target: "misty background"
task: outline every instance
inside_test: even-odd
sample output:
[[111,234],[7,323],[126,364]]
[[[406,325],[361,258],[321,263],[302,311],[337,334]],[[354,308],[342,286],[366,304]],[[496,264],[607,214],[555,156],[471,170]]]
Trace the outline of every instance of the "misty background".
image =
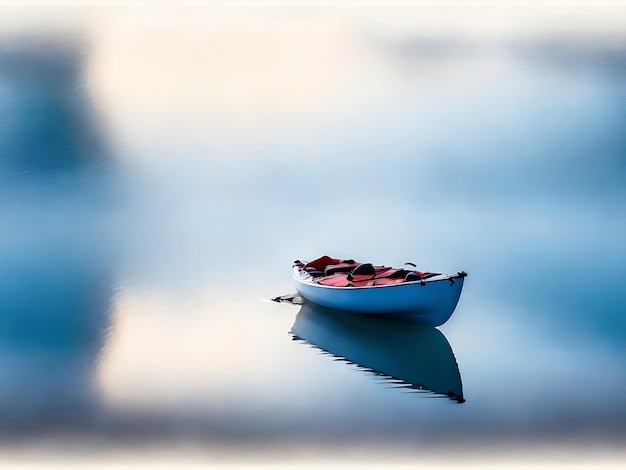
[[[620,284],[625,273],[626,197],[626,28],[622,6],[476,6],[468,2],[439,6],[175,6],[3,7],[0,58],[0,446],[8,457],[31,452],[84,456],[121,451],[139,455],[155,447],[181,454],[277,456],[291,451],[315,456],[395,452],[406,462],[434,452],[496,454],[512,447],[525,456],[535,447],[619,458],[626,434],[625,381],[626,295]],[[347,345],[315,340],[338,337],[342,327],[295,307],[261,301],[292,292],[290,262],[324,254],[396,266],[410,260],[429,271],[470,273],[452,320],[427,336],[443,344],[429,354],[407,346],[404,359],[429,369],[435,356],[446,358],[447,375],[461,377],[465,404],[431,393],[410,393],[361,368]],[[394,349],[393,341],[379,344],[365,333],[353,343],[381,359]]]

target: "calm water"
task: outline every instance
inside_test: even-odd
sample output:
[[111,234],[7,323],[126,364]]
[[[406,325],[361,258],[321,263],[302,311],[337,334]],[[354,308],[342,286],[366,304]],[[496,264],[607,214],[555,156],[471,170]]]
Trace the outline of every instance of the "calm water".
[[[0,39],[0,445],[9,456],[16,448],[67,455],[152,448],[200,449],[236,457],[245,451],[283,455],[295,449],[309,456],[399,450],[408,462],[435,449],[450,457],[471,447],[480,454],[538,446],[615,457],[626,439],[626,291],[623,287],[626,260],[626,27],[618,21],[621,8],[558,15],[547,9],[536,12],[418,8],[372,9],[98,9],[58,8],[37,15],[14,9],[4,21],[16,30]],[[294,259],[311,259],[324,254],[396,266],[410,260],[429,271],[469,273],[459,305],[451,320],[438,329],[329,312],[310,306],[278,304],[265,300],[292,292],[290,267]]]

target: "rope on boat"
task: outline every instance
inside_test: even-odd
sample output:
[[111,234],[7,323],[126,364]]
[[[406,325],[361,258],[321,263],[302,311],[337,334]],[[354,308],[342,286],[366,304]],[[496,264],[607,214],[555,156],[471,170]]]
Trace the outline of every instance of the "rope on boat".
[[304,300],[299,294],[295,293],[291,294],[276,297],[272,299],[271,300],[275,302],[282,303],[287,303],[295,305],[300,305],[304,304]]

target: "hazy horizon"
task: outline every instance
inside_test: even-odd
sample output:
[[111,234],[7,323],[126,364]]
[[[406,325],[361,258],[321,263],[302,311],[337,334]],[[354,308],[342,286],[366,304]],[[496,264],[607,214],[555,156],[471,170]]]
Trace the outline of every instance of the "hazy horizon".
[[[41,2],[35,7],[0,7],[0,462],[15,466],[220,464],[227,465],[470,465],[623,465],[626,415],[624,354],[626,342],[623,239],[626,234],[626,5],[554,2],[541,6],[525,2],[426,2],[365,5],[354,2],[329,2],[323,5],[252,2],[231,6],[199,2],[192,5],[150,2],[48,6]],[[294,259],[311,259],[324,254],[395,266],[411,261],[430,271],[469,273],[458,308],[448,323],[431,332],[380,323],[390,338],[376,339],[376,325],[355,319],[356,330],[300,307],[263,301],[293,291],[290,267]],[[456,384],[460,376],[465,404],[454,403],[429,384]]]

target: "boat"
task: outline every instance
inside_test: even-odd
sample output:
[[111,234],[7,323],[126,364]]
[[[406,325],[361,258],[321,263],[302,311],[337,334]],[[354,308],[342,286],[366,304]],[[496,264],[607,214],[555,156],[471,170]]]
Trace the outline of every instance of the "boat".
[[339,259],[325,255],[312,261],[306,262],[296,260],[293,265],[293,276],[297,292],[309,301],[324,307],[367,315],[388,316],[414,321],[434,327],[444,324],[454,312],[460,297],[466,273],[462,271],[452,275],[419,271],[413,263],[406,263],[404,268],[394,268],[358,262],[351,259]]
[[408,323],[388,318],[379,318],[325,308],[310,302],[303,302],[290,332],[293,340],[312,346],[331,356],[335,360],[347,363],[374,376],[387,386],[407,391],[448,398],[459,403],[464,403],[463,388],[459,368],[451,347],[445,336],[438,329],[414,323]]

